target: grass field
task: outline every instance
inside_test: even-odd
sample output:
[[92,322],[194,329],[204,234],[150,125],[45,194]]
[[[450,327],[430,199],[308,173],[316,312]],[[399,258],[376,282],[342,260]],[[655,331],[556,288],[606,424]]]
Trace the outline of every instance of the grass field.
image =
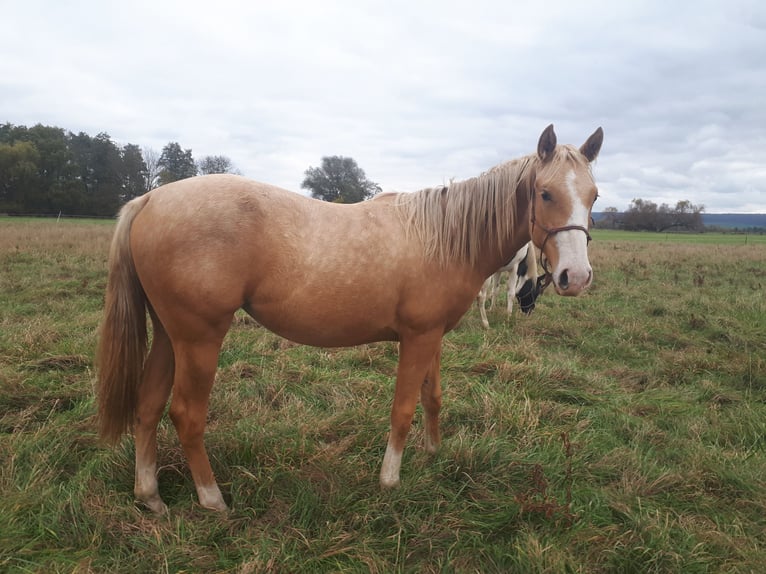
[[709,232],[703,233],[680,233],[666,232],[662,233],[642,232],[636,232],[617,230],[594,229],[591,233],[595,238],[606,241],[616,241],[647,242],[669,244],[687,244],[732,245],[761,245],[766,246],[766,234]]
[[671,236],[596,231],[591,248],[596,283],[585,296],[568,300],[547,292],[530,318],[490,313],[491,330],[484,331],[474,309],[445,340],[443,358],[443,447],[435,457],[425,454],[419,413],[404,456],[401,488],[388,493],[378,489],[378,472],[385,446],[397,351],[392,343],[329,351],[292,345],[240,315],[226,340],[211,401],[207,446],[231,513],[225,517],[201,509],[172,426],[164,419],[160,429],[160,489],[171,513],[159,519],[133,503],[133,440],[112,449],[99,445],[94,429],[93,354],[101,311],[111,222],[0,220],[0,572],[426,572],[764,572],[766,550],[766,242],[757,236]]

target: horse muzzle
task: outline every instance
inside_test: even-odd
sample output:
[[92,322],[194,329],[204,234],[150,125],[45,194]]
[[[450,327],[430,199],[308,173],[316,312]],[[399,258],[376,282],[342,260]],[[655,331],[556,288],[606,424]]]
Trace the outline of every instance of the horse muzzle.
[[552,274],[553,284],[557,294],[565,296],[576,296],[580,294],[589,287],[592,282],[593,277],[592,268],[589,266],[578,266],[566,267],[562,269],[556,269]]

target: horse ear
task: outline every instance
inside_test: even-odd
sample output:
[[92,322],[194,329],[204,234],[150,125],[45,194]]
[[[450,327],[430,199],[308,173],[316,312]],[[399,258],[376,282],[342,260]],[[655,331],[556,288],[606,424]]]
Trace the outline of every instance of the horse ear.
[[594,161],[598,155],[603,141],[603,131],[600,126],[586,141],[581,147],[580,151],[588,160],[590,162]]
[[557,140],[553,124],[550,124],[543,132],[540,137],[538,144],[537,152],[540,160],[544,162],[551,158],[556,146]]

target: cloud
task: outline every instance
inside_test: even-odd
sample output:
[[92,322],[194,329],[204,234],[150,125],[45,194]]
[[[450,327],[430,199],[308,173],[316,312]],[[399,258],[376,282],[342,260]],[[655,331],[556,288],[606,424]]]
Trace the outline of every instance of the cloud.
[[29,126],[39,122],[94,135],[105,130],[118,142],[160,148],[174,140],[198,156],[226,154],[245,175],[298,191],[305,170],[326,155],[350,155],[383,189],[412,190],[475,175],[502,161],[532,152],[543,127],[554,122],[560,141],[580,145],[599,124],[605,129],[605,144],[594,170],[603,196],[598,205],[626,208],[634,197],[673,204],[682,198],[706,205],[708,211],[766,211],[766,142],[761,134],[766,118],[761,96],[766,90],[766,7],[757,1],[616,3],[603,1],[563,2],[355,2],[349,1],[257,3],[230,0],[217,3],[136,1],[129,3],[83,1],[61,4],[30,0],[3,8],[9,25],[0,38],[0,50],[19,55],[0,61],[0,120]]

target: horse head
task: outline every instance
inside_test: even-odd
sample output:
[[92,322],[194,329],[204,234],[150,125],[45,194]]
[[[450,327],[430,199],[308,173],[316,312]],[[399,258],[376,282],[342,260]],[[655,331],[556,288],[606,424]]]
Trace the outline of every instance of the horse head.
[[578,295],[589,286],[592,280],[592,271],[587,252],[590,235],[588,231],[592,208],[598,194],[590,167],[600,151],[603,139],[603,130],[599,127],[579,149],[568,145],[557,145],[556,136],[552,124],[543,131],[538,143],[536,167],[531,185],[530,232],[532,240],[539,250],[543,266],[550,275],[557,294],[571,296]]

